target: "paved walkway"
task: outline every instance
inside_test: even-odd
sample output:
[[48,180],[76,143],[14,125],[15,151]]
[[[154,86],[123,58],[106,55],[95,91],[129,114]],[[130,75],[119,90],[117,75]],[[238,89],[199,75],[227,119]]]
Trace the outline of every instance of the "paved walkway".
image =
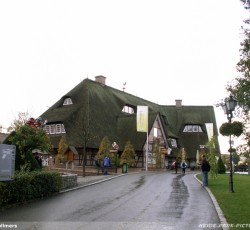
[[[214,205],[220,220],[222,227],[223,230],[229,230],[228,224],[220,207],[219,206],[218,202],[217,201],[209,188],[210,187],[204,187],[208,193],[211,199],[211,202],[213,202],[213,206]],[[194,177],[202,186],[202,182],[196,177],[197,173],[196,175],[195,173]]]
[[[130,173],[121,174],[117,173],[119,174],[104,175],[88,176],[84,177],[80,176],[78,176],[78,186],[70,189],[67,189],[60,192],[63,193],[78,189],[95,184],[104,182],[121,176],[125,176],[129,174]],[[221,209],[220,208],[214,196],[208,186],[203,188],[207,191],[216,210],[221,223],[222,229],[224,230],[228,230],[228,224]],[[196,174],[194,174],[194,180],[196,180],[201,184],[202,184],[201,181],[198,180],[196,176]],[[139,172],[130,172],[133,173],[141,173]]]

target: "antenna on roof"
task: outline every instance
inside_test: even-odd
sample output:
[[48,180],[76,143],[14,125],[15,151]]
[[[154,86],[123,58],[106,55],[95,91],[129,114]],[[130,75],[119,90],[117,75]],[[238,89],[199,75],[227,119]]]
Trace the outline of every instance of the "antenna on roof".
[[125,91],[126,82],[124,82],[123,85],[123,91]]

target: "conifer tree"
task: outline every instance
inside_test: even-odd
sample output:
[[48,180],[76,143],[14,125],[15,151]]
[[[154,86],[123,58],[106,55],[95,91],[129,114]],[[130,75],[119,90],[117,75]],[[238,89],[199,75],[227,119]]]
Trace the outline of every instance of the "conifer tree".
[[59,143],[58,148],[58,153],[55,158],[56,158],[57,161],[60,161],[65,162],[66,161],[66,157],[65,153],[68,148],[68,144],[67,144],[65,136],[62,136]]
[[209,172],[212,178],[218,177],[217,176],[217,159],[219,155],[218,151],[217,153],[216,150],[216,146],[218,143],[216,141],[215,137],[212,137],[210,141],[209,141],[207,145],[208,147],[208,151],[209,149],[207,156],[207,160],[209,161],[210,167],[210,172]]
[[217,165],[218,174],[224,174],[226,171],[226,169],[221,157],[221,155],[218,160]]
[[109,156],[110,154],[111,144],[107,136],[105,136],[102,140],[100,144],[100,145],[97,155],[96,154],[97,159],[101,160],[102,161],[104,160],[105,156]]
[[130,141],[128,141],[121,156],[120,164],[126,163],[130,166],[134,166],[135,162],[135,156],[136,156],[134,148]]

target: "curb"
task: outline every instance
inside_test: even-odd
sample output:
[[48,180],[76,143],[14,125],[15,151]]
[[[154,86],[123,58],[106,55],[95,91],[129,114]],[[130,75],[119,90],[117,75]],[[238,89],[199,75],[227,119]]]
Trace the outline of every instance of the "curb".
[[105,179],[96,180],[95,182],[86,182],[86,184],[77,186],[72,188],[66,189],[59,192],[57,193],[61,194],[59,193],[64,193],[79,189],[93,185],[100,183],[102,183],[106,181],[114,179],[118,177],[125,176],[130,174],[141,173],[139,172],[130,172],[132,173],[127,173],[115,175]]
[[93,185],[100,183],[102,183],[106,181],[114,179],[121,176],[125,176],[127,174],[119,174],[121,175],[116,175],[108,178],[99,180],[94,182],[89,182],[91,183],[85,182],[88,184],[78,186],[76,187],[71,188],[60,191],[59,193],[64,193],[79,189]]
[[[229,224],[227,222],[226,218],[225,218],[223,213],[216,199],[209,188],[208,187],[204,187],[208,193],[212,201],[217,213],[220,220],[222,229],[225,230],[229,230]],[[194,177],[202,186],[202,182],[197,178],[197,174],[195,174]]]

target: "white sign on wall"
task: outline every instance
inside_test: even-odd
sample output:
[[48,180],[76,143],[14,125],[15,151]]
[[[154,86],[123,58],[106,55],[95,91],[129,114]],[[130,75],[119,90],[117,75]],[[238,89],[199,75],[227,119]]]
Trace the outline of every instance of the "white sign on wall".
[[16,146],[12,145],[0,144],[0,181],[7,181],[12,180],[14,179],[15,167],[15,160],[16,150]]

